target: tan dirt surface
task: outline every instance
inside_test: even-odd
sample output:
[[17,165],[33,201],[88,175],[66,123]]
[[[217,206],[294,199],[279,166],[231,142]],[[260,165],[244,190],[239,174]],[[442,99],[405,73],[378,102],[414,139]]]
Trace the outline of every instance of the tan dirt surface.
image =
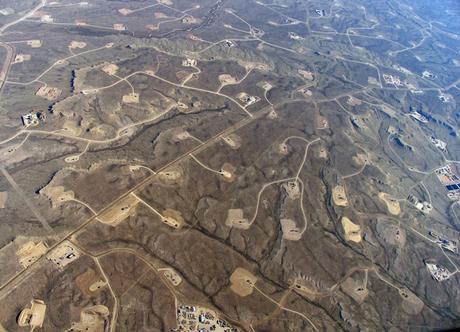
[[129,195],[120,201],[115,205],[101,213],[98,217],[98,220],[103,223],[113,226],[117,226],[121,222],[129,216],[134,213],[139,202],[137,198],[132,195]]
[[350,219],[346,217],[342,217],[341,221],[343,229],[344,229],[345,237],[346,240],[358,243],[362,241],[361,227],[358,225],[352,222]]
[[387,208],[389,213],[393,215],[399,215],[401,211],[400,205],[398,201],[394,200],[392,197],[385,193],[381,192],[378,195],[378,196],[381,200],[385,202]]
[[246,230],[250,228],[249,220],[243,217],[243,210],[241,209],[229,209],[228,211],[228,215],[225,224],[229,227],[234,227],[240,229]]
[[243,268],[239,267],[235,269],[235,270],[230,277],[230,283],[231,281],[230,289],[235,293],[242,297],[245,297],[253,293],[253,286],[257,281],[257,277],[247,270]]
[[333,201],[335,205],[344,207],[348,206],[348,200],[345,192],[345,188],[343,186],[339,185],[339,186],[334,187],[332,191],[332,195]]
[[27,267],[36,261],[42,256],[46,253],[47,249],[46,245],[43,242],[35,243],[31,241],[24,244],[16,253],[19,263],[25,268]]
[[296,241],[300,240],[302,235],[295,222],[291,219],[282,219],[280,220],[283,236],[284,239],[292,241]]

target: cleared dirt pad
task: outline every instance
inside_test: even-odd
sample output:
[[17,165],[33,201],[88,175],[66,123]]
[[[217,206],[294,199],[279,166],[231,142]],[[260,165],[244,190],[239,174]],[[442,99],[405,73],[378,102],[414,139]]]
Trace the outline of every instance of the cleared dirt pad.
[[73,191],[65,191],[65,190],[64,186],[51,186],[49,185],[42,189],[41,189],[39,193],[45,196],[51,203],[53,209],[54,209],[60,206],[61,204],[74,198],[74,194]]
[[46,304],[45,320],[34,332],[150,332],[165,331],[190,332],[385,331],[451,328],[460,324],[460,248],[457,220],[460,215],[460,172],[453,172],[460,159],[456,113],[460,99],[460,57],[456,58],[456,1],[437,2],[428,0],[349,1],[215,0],[200,1],[172,0],[9,0],[0,5],[1,108],[0,155],[0,330],[26,332],[31,326],[18,327],[18,315],[35,300]]
[[25,268],[26,268],[37,260],[46,253],[47,249],[46,245],[43,242],[35,243],[31,241],[24,244],[16,253],[17,258],[20,264]]
[[42,45],[43,44],[41,40],[29,40],[28,42],[27,40],[27,45],[31,47],[32,48],[40,48]]
[[374,77],[369,76],[368,79],[368,83],[374,85],[379,85],[379,81]]
[[98,216],[98,220],[103,223],[113,226],[117,226],[121,222],[133,213],[134,213],[138,203],[139,203],[138,199],[132,195],[128,195],[123,199],[116,204],[103,212]]
[[81,49],[86,47],[88,45],[84,42],[80,41],[73,41],[69,44],[69,48],[71,49],[75,49],[77,48]]
[[241,147],[241,139],[238,135],[234,134],[230,134],[230,135],[222,137],[222,140],[229,146],[233,149],[235,149],[235,150]]
[[122,31],[126,30],[126,26],[124,24],[116,23],[114,24],[113,25],[113,29],[117,31]]
[[116,64],[107,64],[102,67],[102,71],[103,71],[109,75],[115,75],[117,72],[119,68]]
[[399,215],[401,211],[399,202],[387,194],[382,192],[381,191],[378,195],[379,198],[385,202],[387,208],[389,213],[393,215]]
[[62,130],[63,131],[68,134],[74,136],[78,136],[81,134],[82,130],[82,128],[78,122],[73,120],[65,120],[63,125]]
[[165,268],[163,269],[159,269],[159,271],[161,271],[166,279],[174,286],[178,286],[182,282],[182,278],[174,269],[170,268]]
[[300,198],[300,191],[299,182],[297,181],[290,181],[288,182],[283,184],[282,186],[283,188],[286,192],[289,198],[293,200]]
[[350,241],[358,243],[362,241],[361,227],[358,225],[354,223],[348,218],[346,217],[342,217],[341,221],[342,225],[345,235],[345,240]]
[[388,220],[382,219],[378,220],[376,228],[378,236],[382,238],[385,242],[391,245],[403,247],[406,242],[406,231],[398,226],[396,223],[392,223]]
[[173,185],[180,184],[184,181],[184,176],[183,169],[177,166],[175,167],[171,167],[164,171],[160,172],[159,172],[157,177],[162,184],[169,185]]
[[348,206],[348,202],[344,187],[339,185],[334,188],[333,187],[332,193],[333,201],[335,205],[344,207]]
[[157,30],[159,29],[158,25],[146,25],[146,27],[145,25],[146,29],[151,30]]
[[54,263],[58,269],[64,269],[68,265],[80,257],[80,253],[73,244],[66,240],[54,249],[47,255],[47,259]]
[[280,154],[284,155],[288,155],[289,151],[288,145],[284,143],[283,143],[279,145],[278,150]]
[[21,63],[26,61],[30,61],[31,59],[31,55],[29,54],[17,54],[15,58],[13,63]]
[[99,332],[103,332],[110,313],[108,308],[103,305],[95,305],[82,309],[80,316],[80,321],[72,323],[71,331],[78,331]]
[[358,99],[353,97],[354,96],[349,96],[349,98],[347,100],[347,104],[351,106],[356,106],[361,105],[362,102]]
[[50,101],[57,99],[60,95],[62,91],[60,88],[44,86],[39,88],[36,93],[37,96],[44,98]]
[[306,70],[299,69],[298,72],[302,77],[309,81],[312,81],[314,78],[313,73],[309,71],[304,71]]
[[76,277],[75,282],[78,287],[83,294],[88,298],[98,293],[102,288],[106,286],[106,283],[100,275],[94,269],[88,268],[85,272]]
[[250,224],[248,220],[249,219],[244,218],[243,215],[243,210],[241,209],[229,209],[228,212],[227,218],[225,224],[229,227],[234,227],[240,229],[246,230],[250,228]]
[[237,81],[237,79],[229,74],[223,74],[219,75],[219,78],[218,78],[221,83],[222,84],[226,85],[227,84],[235,84]]
[[125,16],[130,14],[131,12],[132,14],[132,10],[131,10],[127,8],[122,8],[118,10],[119,13]]
[[321,147],[318,152],[318,157],[324,159],[328,159],[328,152],[326,148]]
[[179,229],[183,227],[185,223],[185,222],[180,212],[172,209],[167,209],[162,212],[163,217],[162,221],[168,225],[169,226],[174,228],[175,229]]
[[268,118],[272,120],[274,120],[278,118],[278,113],[273,109],[268,113],[267,118]]
[[295,291],[304,297],[310,300],[314,301],[317,297],[319,295],[321,295],[316,289],[315,287],[306,284],[310,283],[309,282],[303,279],[297,279],[294,284],[294,287]]
[[125,103],[139,103],[139,94],[137,93],[131,93],[127,95],[123,95],[122,100]]
[[290,219],[282,219],[280,220],[283,236],[286,240],[296,241],[300,240],[302,235],[301,231],[297,228],[295,221],[294,221]]
[[162,12],[156,12],[153,14],[156,19],[166,19],[171,17],[166,14]]
[[341,287],[343,291],[359,304],[363,303],[364,301],[367,297],[369,293],[368,289],[367,289],[365,284],[364,286],[362,281],[353,279],[354,278],[349,277],[342,283]]
[[235,179],[235,175],[236,167],[235,167],[229,163],[224,163],[222,167],[221,168],[221,173],[223,177],[224,181],[229,182],[233,182]]
[[399,293],[403,300],[402,303],[402,307],[405,312],[410,315],[416,315],[420,313],[423,309],[424,307],[424,302],[413,293],[407,289],[401,289],[400,288]]
[[316,125],[317,129],[325,129],[329,127],[328,121],[326,117],[319,115],[316,118]]
[[368,163],[369,161],[367,155],[363,153],[358,153],[357,155],[352,157],[353,162],[358,165],[363,165]]
[[235,293],[242,297],[248,296],[248,295],[252,294],[253,290],[253,286],[257,281],[257,277],[247,270],[243,268],[237,267],[230,277],[230,283],[231,281],[230,289]]

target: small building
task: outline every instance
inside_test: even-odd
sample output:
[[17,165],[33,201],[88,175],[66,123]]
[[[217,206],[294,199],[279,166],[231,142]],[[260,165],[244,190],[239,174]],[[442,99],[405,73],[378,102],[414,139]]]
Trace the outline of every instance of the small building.
[[398,86],[402,85],[401,80],[398,76],[395,76],[387,74],[382,74],[383,78],[386,84],[391,84],[397,86]]
[[37,328],[41,328],[45,319],[46,305],[42,300],[32,299],[30,308],[24,308],[19,315],[17,320],[20,327],[24,327],[31,326],[31,331]]
[[422,123],[428,123],[428,119],[424,116],[418,112],[416,111],[409,113],[410,116],[418,121]]
[[114,25],[113,23],[113,29],[117,31],[124,31],[126,30],[126,26],[123,24],[119,23],[115,23]]
[[424,201],[421,206],[422,207],[418,206],[417,208],[423,213],[426,214],[430,213],[433,208],[431,204],[425,201]]
[[451,275],[449,271],[445,268],[437,264],[431,263],[426,263],[426,266],[428,270],[432,276],[436,281],[441,282],[446,280],[449,279]]
[[196,22],[196,19],[193,17],[188,15],[183,18],[182,18],[181,22],[185,24],[192,24]]
[[441,93],[438,97],[441,102],[446,103],[451,101],[451,97],[449,95],[445,94],[443,94]]
[[54,263],[58,268],[62,269],[72,262],[78,259],[80,255],[77,249],[73,247],[71,243],[67,241],[55,248],[52,252],[48,254],[47,259]]
[[457,243],[456,241],[447,239],[447,238],[438,234],[433,231],[429,231],[429,235],[435,239],[437,244],[441,246],[441,247],[454,253],[456,253],[458,252]]
[[45,15],[41,16],[41,22],[48,23],[52,23],[54,22],[54,18],[50,15]]
[[417,209],[423,213],[426,214],[430,213],[433,208],[433,207],[429,202],[425,201],[421,201],[416,197],[412,195],[409,195],[407,198],[408,202],[412,203],[416,209]]
[[304,38],[293,32],[289,32],[288,34],[290,39],[296,40],[300,40],[304,39]]
[[234,42],[231,40],[228,39],[224,41],[226,47],[231,48],[236,46],[235,42]]
[[432,73],[426,70],[422,73],[422,76],[425,78],[434,79],[436,76]]
[[248,106],[252,105],[260,100],[261,99],[257,96],[252,96],[247,94],[243,92],[238,95],[238,99],[244,103],[244,107],[248,107]]
[[321,17],[327,16],[326,15],[326,13],[324,9],[315,9],[316,14],[320,16]]
[[264,35],[264,31],[260,29],[254,27],[253,26],[250,30],[251,35],[255,37],[260,37]]
[[44,119],[44,117],[41,112],[31,112],[22,116],[21,117],[23,124],[26,128],[32,126],[37,126],[40,122],[40,121]]
[[430,139],[433,145],[442,151],[446,151],[447,145],[447,143],[443,141],[432,136],[431,135]]
[[187,58],[182,61],[182,65],[185,67],[191,67],[196,66],[197,62],[196,59]]

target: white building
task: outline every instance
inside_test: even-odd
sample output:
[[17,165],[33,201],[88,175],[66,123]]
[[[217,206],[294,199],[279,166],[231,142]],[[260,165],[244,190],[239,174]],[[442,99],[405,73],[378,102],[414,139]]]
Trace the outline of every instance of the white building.
[[38,125],[40,120],[39,115],[39,113],[33,112],[21,116],[21,117],[23,124],[25,127],[36,126]]
[[436,281],[441,282],[446,280],[450,278],[450,272],[445,268],[433,263],[426,263],[427,268],[428,270]]

